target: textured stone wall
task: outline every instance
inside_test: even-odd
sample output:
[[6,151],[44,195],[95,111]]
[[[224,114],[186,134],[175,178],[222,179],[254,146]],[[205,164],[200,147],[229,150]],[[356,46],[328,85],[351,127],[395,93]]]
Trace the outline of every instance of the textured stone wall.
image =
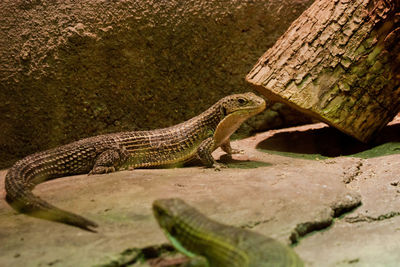
[[0,2],[0,167],[5,167],[25,155],[95,134],[128,130],[149,129],[168,126],[196,115],[222,97],[231,93],[252,90],[251,86],[244,81],[245,76],[259,57],[313,1],[309,0],[235,1],[176,0],[166,1],[96,1],[92,0],[72,1],[9,0]]

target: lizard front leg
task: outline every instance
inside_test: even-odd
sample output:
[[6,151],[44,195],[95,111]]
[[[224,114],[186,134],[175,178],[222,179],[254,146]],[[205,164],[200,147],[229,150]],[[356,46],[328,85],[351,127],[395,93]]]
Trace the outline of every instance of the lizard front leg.
[[197,156],[206,167],[212,167],[216,169],[216,170],[220,170],[222,168],[226,168],[226,166],[217,162],[216,161],[212,156],[211,153],[213,152],[215,144],[213,137],[208,137],[210,138],[205,139],[200,145],[197,151]]
[[104,151],[97,157],[94,165],[92,169],[89,174],[89,175],[94,174],[100,174],[112,172],[116,171],[116,168],[119,166],[128,158],[129,154],[124,148],[118,148],[114,147]]
[[232,148],[230,143],[230,139],[228,138],[225,142],[220,145],[221,149],[229,155],[236,154],[243,154],[244,151],[239,149],[234,149]]
[[166,236],[176,250],[189,258],[189,260],[181,265],[179,266],[184,267],[208,267],[210,266],[208,260],[204,257],[200,255],[194,253],[190,251],[184,246],[182,244],[178,239],[167,231],[165,231]]

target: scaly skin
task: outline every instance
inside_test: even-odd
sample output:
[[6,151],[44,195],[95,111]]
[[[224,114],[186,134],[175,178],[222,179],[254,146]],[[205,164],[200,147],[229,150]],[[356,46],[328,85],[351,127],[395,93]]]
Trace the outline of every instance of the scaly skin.
[[31,155],[19,161],[9,169],[5,180],[6,200],[14,209],[32,216],[75,226],[92,231],[96,224],[82,217],[55,207],[36,196],[30,191],[38,184],[47,180],[65,176],[82,174],[86,173],[97,174],[110,172],[120,169],[173,165],[185,162],[198,157],[205,166],[218,168],[222,167],[212,158],[211,153],[220,146],[226,153],[236,153],[230,148],[229,137],[245,120],[265,109],[265,101],[252,93],[245,93],[228,96],[222,99],[201,114],[185,122],[167,128],[148,131],[142,131],[124,132],[91,137],[59,147]]
[[156,219],[168,238],[177,249],[188,256],[194,259],[195,264],[191,262],[189,266],[232,267],[297,267],[304,266],[302,261],[298,256],[291,248],[284,245],[275,240],[248,230],[222,224],[208,218],[182,200],[174,199],[162,199],[154,201],[153,206],[153,211]]

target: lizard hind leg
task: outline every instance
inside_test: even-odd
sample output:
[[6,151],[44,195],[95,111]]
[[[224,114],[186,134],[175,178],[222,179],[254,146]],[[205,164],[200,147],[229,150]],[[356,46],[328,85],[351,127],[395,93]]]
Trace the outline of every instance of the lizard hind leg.
[[128,156],[128,151],[127,153],[124,149],[116,148],[112,148],[103,152],[97,157],[94,165],[92,169],[89,173],[89,175],[96,174],[101,174],[108,173],[116,171],[121,164],[126,160]]

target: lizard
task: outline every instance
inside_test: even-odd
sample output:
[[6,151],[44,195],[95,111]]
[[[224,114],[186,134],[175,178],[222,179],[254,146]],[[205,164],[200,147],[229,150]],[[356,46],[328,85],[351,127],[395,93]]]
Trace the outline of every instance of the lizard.
[[234,94],[221,99],[204,112],[184,122],[166,128],[144,131],[131,131],[100,135],[83,139],[58,147],[30,155],[16,162],[8,171],[5,178],[6,201],[17,211],[35,217],[78,227],[95,233],[96,223],[81,216],[55,207],[32,193],[33,187],[47,180],[66,176],[84,174],[101,174],[123,169],[128,169],[174,165],[198,158],[207,167],[213,167],[217,169],[223,167],[210,154],[219,147],[228,154],[239,153],[230,146],[230,137],[245,120],[265,109],[266,103],[264,99],[250,92],[240,94]]
[[185,266],[208,267],[300,267],[305,265],[293,249],[271,238],[249,230],[223,224],[210,219],[188,204],[181,199],[177,198],[171,198],[169,199],[158,199],[153,202],[153,213],[159,225],[164,232],[167,238],[178,251],[189,257],[189,261]]

